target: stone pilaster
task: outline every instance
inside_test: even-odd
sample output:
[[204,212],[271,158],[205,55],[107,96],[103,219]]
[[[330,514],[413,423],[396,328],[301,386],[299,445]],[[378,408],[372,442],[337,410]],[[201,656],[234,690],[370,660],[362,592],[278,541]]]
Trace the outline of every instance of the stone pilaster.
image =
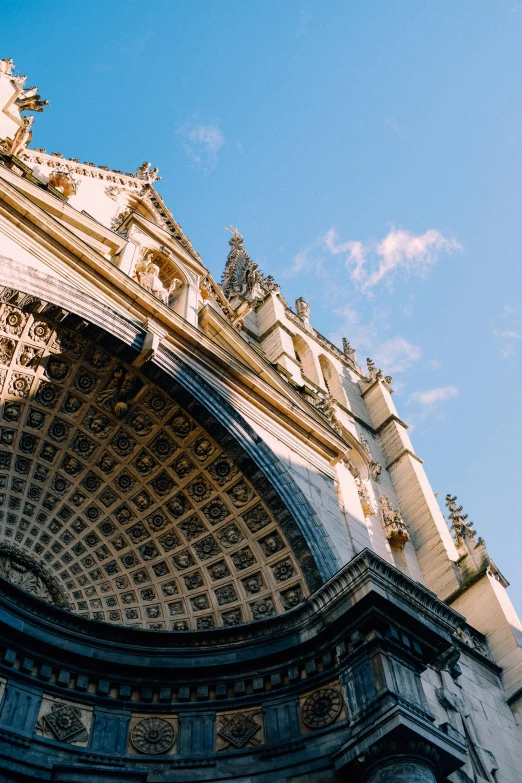
[[398,500],[401,512],[415,549],[420,567],[428,587],[443,599],[452,594],[460,585],[455,563],[458,559],[457,551],[427,478],[421,460],[415,453],[407,432],[407,426],[399,417],[386,384],[382,380],[376,379],[368,384],[362,384],[362,393],[368,408],[373,426],[378,432],[390,477]]

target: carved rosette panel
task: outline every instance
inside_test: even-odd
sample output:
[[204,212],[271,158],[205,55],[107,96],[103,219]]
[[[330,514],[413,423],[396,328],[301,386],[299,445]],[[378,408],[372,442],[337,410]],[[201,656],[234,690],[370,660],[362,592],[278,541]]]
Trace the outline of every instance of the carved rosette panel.
[[316,690],[303,696],[300,700],[300,712],[302,724],[305,731],[315,730],[325,728],[339,720],[344,716],[345,705],[341,690],[339,683],[335,683]]
[[35,733],[62,743],[84,746],[88,744],[93,715],[92,708],[44,695],[40,707],[35,727]]
[[0,306],[0,541],[31,557],[58,582],[72,611],[98,620],[158,630],[199,630],[263,619],[296,606],[309,592],[298,561],[263,498],[220,445],[171,397],[113,354],[118,342],[106,336],[99,338],[104,347],[53,321],[53,310],[30,314],[9,303]]
[[167,719],[157,716],[135,716],[131,722],[130,737],[130,751],[142,754],[155,755],[160,755],[173,752],[177,736],[177,718],[171,718]]

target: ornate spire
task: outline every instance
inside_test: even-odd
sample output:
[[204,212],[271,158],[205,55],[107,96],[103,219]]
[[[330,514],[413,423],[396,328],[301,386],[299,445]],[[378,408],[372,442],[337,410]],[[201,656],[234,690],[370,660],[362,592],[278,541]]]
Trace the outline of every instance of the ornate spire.
[[278,292],[280,288],[276,285],[272,276],[265,276],[248,254],[244,246],[244,239],[237,228],[230,227],[225,229],[233,235],[229,241],[231,249],[229,253],[221,284],[222,289],[225,295],[229,300],[236,296],[243,300],[250,302],[263,300],[269,292]]

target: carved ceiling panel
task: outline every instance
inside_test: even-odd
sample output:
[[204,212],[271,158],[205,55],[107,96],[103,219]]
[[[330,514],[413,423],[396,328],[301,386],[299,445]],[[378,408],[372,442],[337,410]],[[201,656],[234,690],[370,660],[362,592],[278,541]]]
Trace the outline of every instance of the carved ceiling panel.
[[296,605],[309,592],[298,559],[266,503],[222,447],[170,396],[113,353],[107,336],[96,343],[52,320],[53,310],[30,314],[9,303],[0,305],[0,385],[2,402],[0,412],[0,575],[56,604],[68,603],[73,612],[102,621],[158,630],[206,629],[262,619]]

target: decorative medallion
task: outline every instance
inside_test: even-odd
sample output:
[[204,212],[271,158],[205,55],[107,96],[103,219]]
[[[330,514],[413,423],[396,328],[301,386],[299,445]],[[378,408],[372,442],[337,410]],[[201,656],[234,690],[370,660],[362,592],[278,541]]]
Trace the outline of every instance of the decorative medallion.
[[305,698],[301,705],[301,717],[304,724],[311,729],[323,728],[333,723],[338,717],[341,712],[343,706],[343,702],[340,693],[335,689],[330,687],[319,689]]
[[139,721],[133,728],[131,734],[131,742],[135,749],[140,753],[152,755],[156,755],[166,753],[174,744],[176,737],[176,733],[173,725],[168,721],[161,718],[151,717]]

